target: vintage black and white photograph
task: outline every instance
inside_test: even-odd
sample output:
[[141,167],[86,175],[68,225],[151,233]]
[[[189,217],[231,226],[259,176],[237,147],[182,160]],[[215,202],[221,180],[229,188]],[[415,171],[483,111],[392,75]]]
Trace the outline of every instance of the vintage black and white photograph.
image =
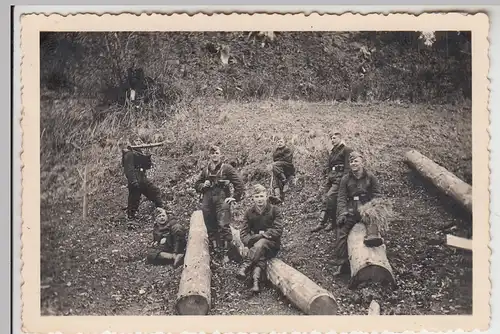
[[[30,291],[40,291],[36,297],[41,319],[78,316],[181,316],[186,316],[285,315],[309,319],[308,315],[349,316],[476,316],[485,307],[477,301],[486,292],[487,262],[487,173],[483,173],[487,142],[477,143],[486,130],[486,83],[474,57],[486,40],[483,30],[465,29],[424,29],[306,30],[283,25],[282,30],[261,29],[257,23],[253,30],[202,28],[176,31],[138,30],[142,19],[130,17],[130,29],[89,29],[74,30],[76,18],[58,17],[52,31],[43,16],[39,30],[26,28],[24,34],[35,38],[39,54],[25,46],[25,61],[40,67],[35,89],[25,82],[23,131],[26,139],[33,134],[39,141],[39,172],[39,226],[26,219],[37,195],[26,190],[34,164],[25,162],[23,217],[24,302],[27,306]],[[28,101],[39,92],[39,119]],[[33,141],[25,141],[24,162],[34,153]],[[417,320],[404,329],[417,329]],[[27,273],[37,272],[39,283]],[[26,78],[31,67],[22,68]]]

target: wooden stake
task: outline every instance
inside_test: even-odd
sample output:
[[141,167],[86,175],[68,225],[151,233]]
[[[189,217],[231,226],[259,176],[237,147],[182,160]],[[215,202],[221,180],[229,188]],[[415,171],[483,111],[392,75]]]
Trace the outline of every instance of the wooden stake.
[[86,165],[84,170],[83,185],[83,220],[85,221],[87,217],[88,211],[87,189],[87,165]]
[[446,242],[448,246],[469,250],[472,250],[472,240],[459,237],[452,235],[446,235]]
[[368,315],[380,315],[380,306],[377,301],[373,300],[372,300],[369,307],[368,311]]

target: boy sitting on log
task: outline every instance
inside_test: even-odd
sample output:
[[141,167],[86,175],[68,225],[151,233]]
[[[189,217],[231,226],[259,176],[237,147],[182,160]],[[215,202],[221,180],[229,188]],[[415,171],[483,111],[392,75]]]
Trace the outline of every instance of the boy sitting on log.
[[[339,188],[337,208],[337,238],[334,250],[334,264],[336,268],[334,275],[340,274],[343,266],[348,262],[347,239],[350,232],[354,225],[362,220],[359,210],[360,206],[364,205],[381,195],[378,181],[373,174],[365,169],[363,157],[359,152],[352,152],[349,158],[350,172],[342,177]],[[376,224],[368,224],[367,229],[367,233],[364,240],[364,244],[368,247],[379,247],[383,242]]]
[[282,202],[284,199],[284,194],[287,190],[287,181],[291,176],[295,175],[295,168],[293,162],[293,153],[292,149],[286,146],[285,139],[282,135],[277,138],[277,147],[273,155],[272,171],[276,186],[275,191],[275,195],[279,196]]
[[252,292],[260,292],[259,284],[261,277],[266,268],[266,264],[267,260],[276,256],[279,251],[283,229],[282,215],[278,207],[269,202],[266,188],[258,183],[253,188],[252,194],[254,205],[246,211],[242,228],[240,234],[243,244],[249,248],[248,255],[237,274],[238,279],[245,279],[248,272],[253,269],[252,275],[253,281]]
[[155,248],[148,253],[147,260],[149,264],[161,265],[171,263],[173,260],[173,266],[177,267],[182,264],[187,244],[187,230],[180,224],[168,220],[166,211],[162,208],[157,208],[153,231],[153,245]]

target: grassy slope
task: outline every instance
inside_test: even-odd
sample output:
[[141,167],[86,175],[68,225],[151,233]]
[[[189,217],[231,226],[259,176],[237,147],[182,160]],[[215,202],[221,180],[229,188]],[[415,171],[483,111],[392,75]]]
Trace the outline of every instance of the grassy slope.
[[[332,292],[338,299],[343,314],[364,314],[372,296],[380,300],[383,314],[415,314],[470,313],[472,309],[472,273],[470,264],[461,264],[461,255],[446,247],[427,245],[428,240],[436,237],[436,229],[458,218],[450,214],[435,193],[423,187],[402,162],[403,152],[414,147],[464,179],[469,179],[471,164],[471,109],[462,110],[458,107],[385,104],[316,104],[301,102],[265,101],[242,104],[213,101],[195,104],[166,123],[142,123],[139,132],[146,138],[177,138],[176,143],[155,151],[156,169],[149,175],[163,190],[174,194],[174,199],[170,204],[180,222],[187,223],[191,212],[197,208],[197,200],[190,189],[193,179],[205,158],[203,150],[208,142],[219,142],[227,157],[242,162],[239,168],[248,184],[257,181],[269,184],[265,169],[274,146],[270,138],[277,132],[284,132],[296,147],[295,159],[304,189],[293,189],[283,209],[287,217],[281,258]],[[120,154],[116,144],[119,136],[114,134],[105,148],[90,147],[82,153],[83,161],[70,166],[64,163],[53,171],[42,177],[42,190],[69,188],[46,198],[42,205],[42,314],[172,314],[181,269],[145,266],[144,256],[151,238],[150,206],[143,202],[144,227],[136,231],[128,231],[122,223],[127,192],[119,164]],[[314,199],[321,182],[318,176],[322,156],[328,147],[325,134],[330,129],[337,129],[346,134],[348,144],[364,152],[371,168],[380,179],[384,193],[394,199],[397,216],[388,235],[388,253],[399,283],[399,289],[393,292],[364,287],[353,293],[346,289],[346,278],[333,279],[328,263],[334,239],[333,234],[309,235],[306,231],[317,222],[319,203]],[[225,268],[215,268],[213,278],[214,314],[299,314],[275,290],[267,289],[258,297],[247,296],[243,284],[232,277],[237,267],[230,265]],[[80,184],[75,169],[81,169],[86,162],[90,171],[91,187],[89,221],[81,221],[81,198],[77,190]],[[242,210],[250,204],[247,199],[235,209],[235,227],[240,223]],[[97,150],[103,154],[95,159]]]

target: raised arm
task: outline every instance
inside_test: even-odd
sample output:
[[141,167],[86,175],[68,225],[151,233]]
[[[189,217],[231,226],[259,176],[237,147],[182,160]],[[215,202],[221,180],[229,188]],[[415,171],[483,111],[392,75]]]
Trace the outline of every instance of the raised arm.
[[238,173],[235,168],[230,165],[226,165],[226,169],[225,171],[227,179],[233,184],[234,188],[234,192],[233,197],[234,197],[236,201],[240,201],[242,198],[244,190],[244,185],[243,181]]
[[206,177],[205,172],[206,171],[202,170],[199,175],[196,181],[195,182],[194,187],[196,191],[196,192],[201,193],[203,192],[203,182],[204,184]]

